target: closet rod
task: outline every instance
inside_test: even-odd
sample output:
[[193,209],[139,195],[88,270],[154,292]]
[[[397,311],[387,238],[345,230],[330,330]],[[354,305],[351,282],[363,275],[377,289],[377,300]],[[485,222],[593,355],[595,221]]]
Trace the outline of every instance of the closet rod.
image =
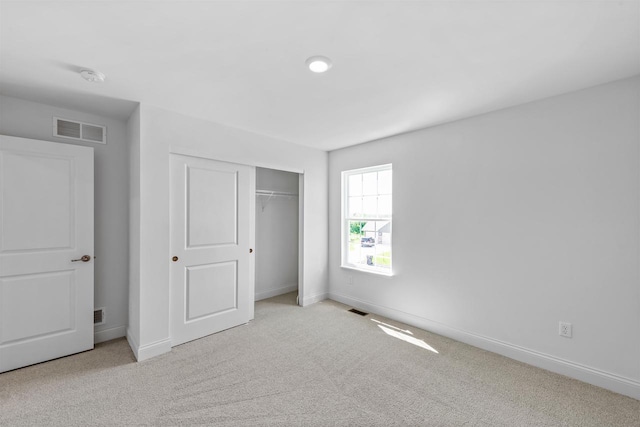
[[262,199],[261,205],[263,213],[265,208],[273,197],[286,197],[289,199],[298,197],[298,194],[289,192],[278,191],[260,190],[256,190],[256,196],[268,196],[267,200]]
[[256,190],[256,195],[259,196],[267,196],[272,197],[276,196],[293,197],[297,197],[298,195],[297,193],[280,191],[260,190]]

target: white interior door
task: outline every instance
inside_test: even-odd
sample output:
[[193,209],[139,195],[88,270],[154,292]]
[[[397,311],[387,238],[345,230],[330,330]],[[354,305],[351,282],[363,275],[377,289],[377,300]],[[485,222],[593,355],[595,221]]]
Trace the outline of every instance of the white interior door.
[[[93,190],[94,186],[93,163],[93,148],[4,136],[0,136],[0,307],[0,372],[87,350],[93,349],[93,324],[94,272],[93,259]],[[90,258],[79,261],[84,254]]]
[[172,345],[176,345],[246,323],[254,317],[254,265],[252,251],[254,239],[255,167],[216,161],[208,159],[171,154],[171,244],[172,250],[171,273]]

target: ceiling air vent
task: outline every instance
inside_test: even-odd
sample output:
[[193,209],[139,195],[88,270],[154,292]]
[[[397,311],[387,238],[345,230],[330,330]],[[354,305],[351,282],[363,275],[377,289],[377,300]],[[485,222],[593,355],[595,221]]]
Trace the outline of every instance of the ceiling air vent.
[[106,144],[106,127],[99,125],[80,122],[54,117],[53,120],[53,135],[57,137],[69,138],[72,139],[98,143]]

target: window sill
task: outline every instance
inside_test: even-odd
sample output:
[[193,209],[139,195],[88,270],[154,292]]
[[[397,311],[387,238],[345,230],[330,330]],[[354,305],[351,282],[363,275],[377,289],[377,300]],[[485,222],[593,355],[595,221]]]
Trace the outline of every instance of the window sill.
[[345,269],[358,271],[360,272],[373,274],[381,276],[390,277],[394,276],[392,271],[390,271],[367,268],[360,268],[356,266],[350,265],[341,265],[341,268]]

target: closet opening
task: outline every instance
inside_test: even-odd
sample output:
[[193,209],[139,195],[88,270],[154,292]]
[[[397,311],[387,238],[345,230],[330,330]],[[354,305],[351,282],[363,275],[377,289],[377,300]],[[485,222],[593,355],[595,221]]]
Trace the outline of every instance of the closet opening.
[[259,167],[256,167],[255,240],[255,301],[261,300],[291,293],[290,302],[298,305],[302,300],[302,290],[300,284],[302,280],[301,250],[302,246],[302,192],[303,174]]

